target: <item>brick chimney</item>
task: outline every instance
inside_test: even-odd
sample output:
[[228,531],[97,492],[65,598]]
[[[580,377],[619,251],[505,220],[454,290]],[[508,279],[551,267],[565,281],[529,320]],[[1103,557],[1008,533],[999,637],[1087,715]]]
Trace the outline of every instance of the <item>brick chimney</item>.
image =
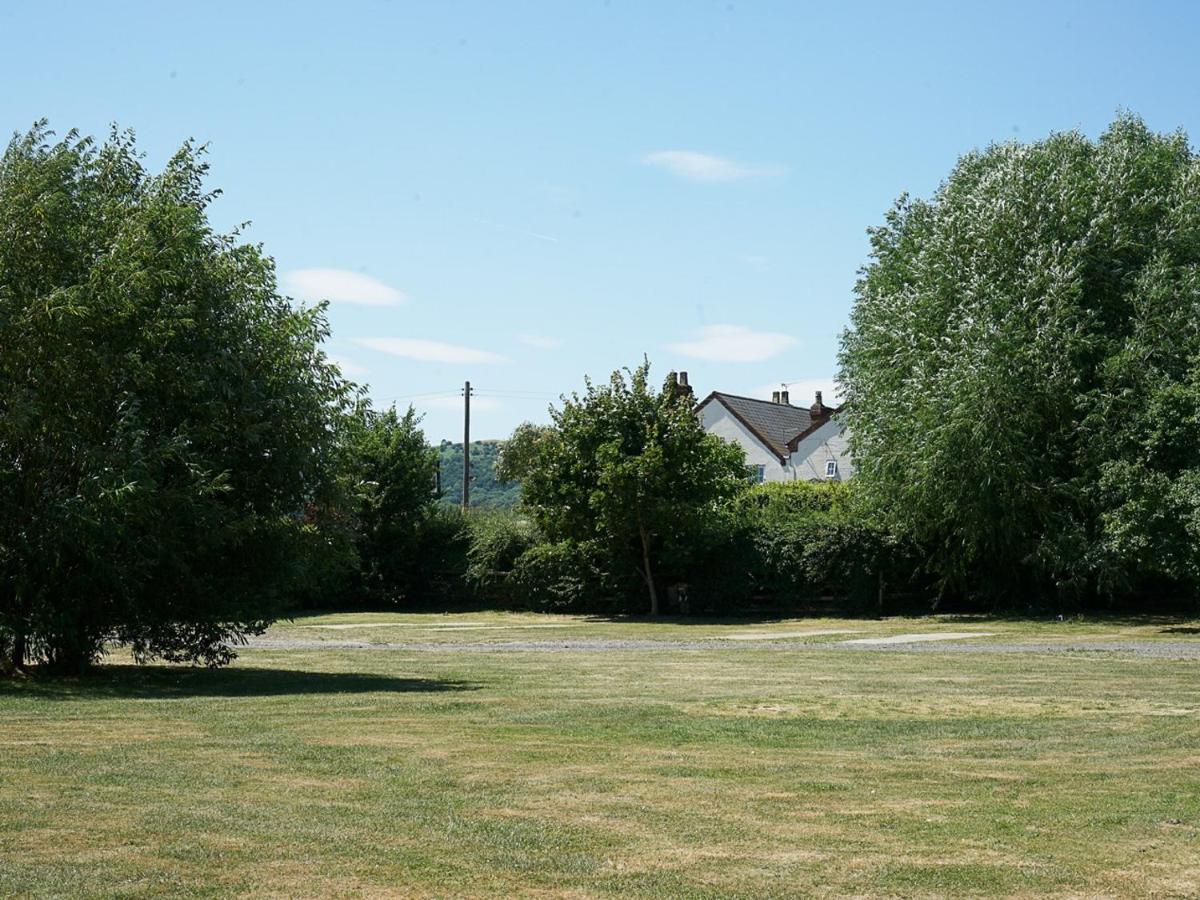
[[815,391],[815,403],[810,407],[810,416],[814,422],[826,420],[832,414],[833,408],[828,407],[823,404],[821,391]]
[[694,392],[688,381],[688,375],[686,371],[682,371],[678,373],[672,371],[668,373],[667,385],[667,389],[674,398],[686,398],[690,400],[694,398]]
[[780,391],[773,391],[772,394],[771,402],[776,404],[780,403]]
[[780,392],[780,402],[786,405],[790,405],[789,393],[786,389]]

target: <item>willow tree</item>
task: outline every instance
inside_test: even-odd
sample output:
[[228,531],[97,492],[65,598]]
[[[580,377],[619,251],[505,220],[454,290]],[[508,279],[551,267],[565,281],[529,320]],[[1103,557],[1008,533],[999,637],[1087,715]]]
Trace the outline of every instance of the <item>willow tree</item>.
[[1186,585],[1200,581],[1200,164],[1184,134],[1155,134],[1134,116],[1122,116],[1096,141],[1072,131],[1029,144],[1001,144],[963,157],[931,200],[900,199],[871,237],[872,255],[858,282],[850,327],[842,338],[841,367],[860,487],[893,526],[926,544],[931,568],[952,585],[1012,598],[1044,590],[1078,596],[1109,594],[1161,577]]
[[218,664],[231,658],[230,644],[263,628],[276,615],[296,569],[305,509],[328,485],[341,420],[354,395],[319,349],[327,330],[322,309],[297,310],[277,290],[273,262],[259,248],[210,227],[203,150],[186,143],[157,174],[147,170],[130,134],[114,133],[102,143],[71,133],[57,141],[43,123],[12,140],[0,161],[0,646],[9,669],[34,661],[76,672],[98,656],[108,640],[128,643],[139,660],[153,657]]

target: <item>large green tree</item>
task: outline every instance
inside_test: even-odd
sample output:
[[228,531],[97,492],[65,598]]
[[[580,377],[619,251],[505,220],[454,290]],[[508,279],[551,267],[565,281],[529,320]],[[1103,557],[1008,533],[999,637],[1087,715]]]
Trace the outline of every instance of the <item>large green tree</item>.
[[719,503],[737,493],[747,482],[743,450],[703,431],[689,395],[679,391],[670,379],[661,391],[649,385],[649,363],[634,370],[616,371],[605,385],[587,381],[585,393],[564,398],[560,408],[551,409],[551,426],[520,426],[503,449],[497,471],[502,479],[521,481],[523,501],[548,539],[602,547],[609,562],[621,571],[636,571],[645,587],[652,616],[660,613],[660,566],[674,566],[677,575],[684,575],[690,539],[704,520],[716,514]]
[[428,548],[423,548],[424,528],[434,511],[437,452],[426,443],[419,417],[411,407],[401,416],[394,407],[381,412],[368,412],[355,445],[360,481],[358,513],[358,545],[367,596],[375,601],[391,603],[410,595],[427,581]]
[[1184,134],[1154,134],[1136,117],[1123,115],[1096,141],[1072,131],[1029,144],[1007,143],[966,155],[930,200],[901,199],[871,236],[872,256],[857,285],[857,299],[840,357],[860,488],[893,526],[925,544],[932,569],[949,584],[1012,598],[1046,590],[1081,597],[1111,594],[1159,577],[1195,584],[1200,571],[1200,165]]
[[126,642],[139,660],[153,657],[218,664],[231,658],[230,644],[261,629],[277,614],[295,572],[304,510],[327,490],[340,436],[339,422],[354,400],[353,389],[326,360],[319,346],[327,331],[322,309],[298,310],[277,291],[273,262],[259,247],[213,230],[206,215],[214,193],[206,189],[203,150],[186,143],[157,175],[147,170],[128,132],[99,143],[72,133],[59,141],[41,124],[12,140],[0,161],[0,646],[9,668],[35,661],[77,671],[100,654],[107,640]]
[[313,609],[390,605],[427,587],[442,547],[430,547],[451,537],[431,521],[436,513],[436,451],[427,444],[417,415],[411,407],[401,415],[394,406],[379,411],[363,398],[352,414],[340,419],[336,487],[305,507],[304,581],[295,598],[298,607]]

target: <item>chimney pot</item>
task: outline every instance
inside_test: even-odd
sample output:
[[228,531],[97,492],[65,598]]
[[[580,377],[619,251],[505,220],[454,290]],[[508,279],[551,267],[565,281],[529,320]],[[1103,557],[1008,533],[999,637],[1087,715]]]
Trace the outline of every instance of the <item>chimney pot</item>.
[[823,406],[822,397],[822,392],[817,390],[815,394],[816,404],[817,407]]
[[772,394],[772,403],[776,403],[776,404],[780,403],[780,392],[775,390]]
[[678,376],[679,384],[682,386],[688,386],[688,373],[685,371],[680,371]]
[[790,405],[789,391],[781,391],[780,398],[781,403],[786,405]]

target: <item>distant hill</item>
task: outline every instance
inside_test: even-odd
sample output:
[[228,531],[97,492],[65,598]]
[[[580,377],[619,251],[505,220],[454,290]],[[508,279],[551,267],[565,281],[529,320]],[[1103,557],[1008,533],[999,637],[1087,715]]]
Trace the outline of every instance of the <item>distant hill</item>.
[[[471,442],[471,506],[486,508],[513,508],[520,500],[520,483],[504,483],[497,480],[494,470],[494,466],[504,442],[499,440],[487,440]],[[461,504],[463,463],[462,444],[443,441],[437,448],[441,469],[441,502],[448,505]]]

